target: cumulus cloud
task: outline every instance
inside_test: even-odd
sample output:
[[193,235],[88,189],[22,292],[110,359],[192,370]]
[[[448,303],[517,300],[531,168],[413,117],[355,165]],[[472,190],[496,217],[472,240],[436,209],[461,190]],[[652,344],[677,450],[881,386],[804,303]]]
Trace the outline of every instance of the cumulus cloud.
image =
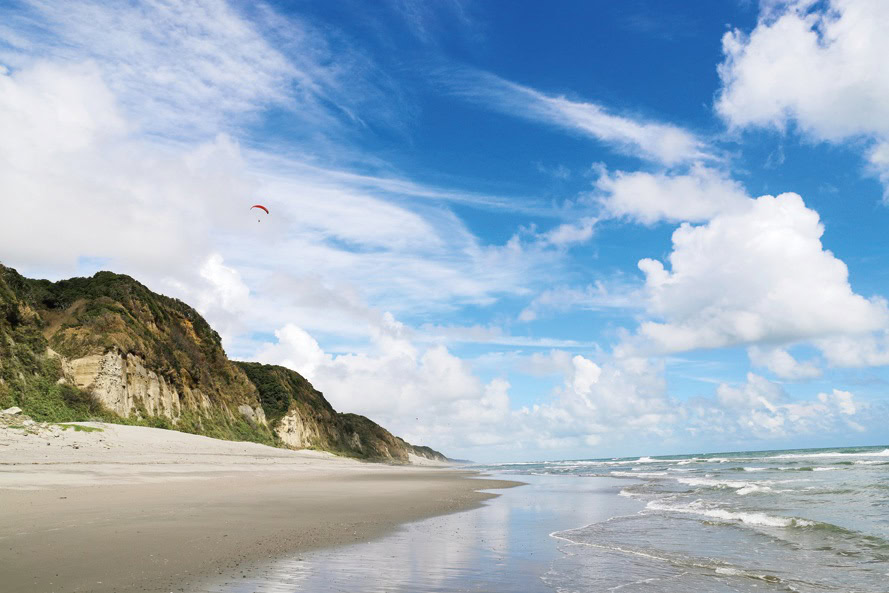
[[518,406],[510,394],[511,383],[501,376],[483,382],[468,364],[440,345],[424,348],[410,339],[411,332],[388,314],[377,330],[371,345],[362,353],[334,354],[325,352],[308,333],[290,325],[276,332],[276,342],[263,345],[258,357],[264,362],[282,364],[302,373],[338,408],[363,413],[409,439],[444,449],[454,454],[489,459],[505,458],[516,459],[531,452],[552,451],[555,456],[608,443],[608,448],[669,440],[686,431],[703,437],[745,442],[848,429],[858,431],[881,420],[862,416],[867,406],[848,392],[837,390],[807,399],[791,398],[779,384],[751,372],[741,385],[720,384],[712,397],[682,401],[669,396],[662,360],[633,357],[607,357],[599,361],[559,349],[497,359],[492,366],[502,371],[509,364],[523,374],[555,378],[560,382],[536,404]]
[[812,361],[800,362],[790,354],[786,348],[778,347],[768,347],[752,346],[747,350],[751,363],[755,366],[766,368],[782,379],[794,380],[809,379],[821,376],[822,372],[821,368]]
[[652,121],[644,118],[616,114],[604,106],[596,103],[572,100],[565,97],[548,95],[532,88],[508,81],[490,73],[474,70],[465,69],[447,73],[446,84],[457,95],[493,110],[517,117],[554,126],[595,139],[611,146],[620,152],[665,165],[674,165],[700,160],[712,159],[706,143],[692,133],[675,125]]
[[437,345],[422,349],[408,339],[406,329],[390,315],[386,315],[365,352],[332,355],[324,352],[313,338],[299,327],[289,325],[274,333],[278,341],[262,346],[256,357],[263,362],[281,364],[300,372],[325,394],[334,407],[366,415],[409,440],[426,443],[434,442],[445,448],[465,450],[477,445],[489,445],[513,441],[514,436],[504,429],[512,413],[509,403],[509,383],[500,377],[485,383],[474,375],[468,363],[453,355],[445,346]]
[[671,434],[678,419],[675,403],[667,395],[662,363],[654,360],[638,358],[626,358],[612,359],[600,365],[580,355],[574,355],[567,365],[565,357],[553,357],[553,362],[566,364],[564,385],[555,391],[551,402],[534,406],[531,412],[539,431],[555,440],[576,439],[575,447],[584,440],[598,441],[606,437],[624,438],[636,431],[644,430],[647,438],[655,435],[663,437]]
[[212,326],[221,336],[224,347],[228,348],[236,343],[237,337],[250,329],[243,323],[251,305],[251,297],[250,290],[237,269],[227,264],[221,254],[212,252],[200,266],[197,277],[188,279],[171,275],[166,276],[159,284],[164,291],[174,294],[190,303],[206,318],[212,320]]
[[820,393],[812,399],[794,400],[777,384],[753,373],[748,373],[746,382],[737,386],[722,384],[718,386],[714,404],[696,402],[690,406],[690,415],[694,418],[692,422],[711,423],[712,427],[727,434],[750,435],[764,439],[784,438],[795,435],[851,429],[857,433],[866,429],[852,417],[868,406],[857,401],[852,393],[835,389],[830,393]]
[[601,376],[602,370],[597,364],[579,355],[575,355],[572,360],[574,375],[571,386],[574,392],[582,396],[588,396],[591,392],[593,385],[599,382]]
[[880,331],[869,335],[847,336],[835,336],[818,340],[815,343],[829,364],[836,367],[860,367],[889,365],[889,331]]
[[[881,0],[833,0],[815,3],[810,0],[765,3],[757,26],[748,34],[736,29],[725,34],[722,41],[725,60],[719,67],[722,89],[716,103],[717,112],[733,127],[768,126],[783,130],[791,121],[813,139],[837,142],[860,137],[871,138],[883,144],[889,138],[889,109],[885,97],[889,91],[889,74],[884,66],[885,57],[889,52],[889,39],[885,34],[889,21],[889,5]],[[868,153],[869,161],[885,182],[889,171],[881,144]]]
[[225,265],[223,257],[218,254],[213,254],[205,262],[199,272],[200,276],[212,286],[212,292],[204,297],[203,308],[209,308],[214,301],[223,309],[235,313],[242,312],[247,309],[249,298],[249,289],[242,279],[239,272],[235,269]]
[[884,188],[883,199],[884,203],[889,203],[889,141],[885,140],[881,140],[868,151],[866,155],[869,165],[867,169],[879,179]]
[[598,220],[594,217],[584,217],[575,223],[568,223],[562,224],[551,230],[543,234],[543,240],[555,246],[567,246],[577,243],[583,243],[589,240],[593,235],[595,225]]
[[283,364],[305,375],[337,408],[364,414],[411,440],[425,443],[464,455],[514,455],[523,450],[584,448],[606,437],[622,439],[631,431],[644,429],[650,434],[670,434],[677,417],[668,397],[660,363],[639,359],[627,359],[599,364],[583,356],[559,350],[535,354],[523,366],[538,373],[560,377],[563,382],[538,405],[517,407],[511,402],[509,381],[500,376],[483,382],[469,364],[439,344],[425,348],[410,339],[410,332],[388,314],[364,352],[344,354],[326,353],[312,336],[297,326],[288,325],[275,332],[276,341],[262,345],[255,357],[266,363]]
[[683,224],[673,234],[673,250],[669,256],[670,269],[653,259],[642,259],[638,265],[645,275],[649,312],[664,321],[644,321],[640,327],[639,333],[666,352],[728,346],[735,344],[765,342],[782,343],[831,335],[862,334],[885,327],[889,315],[885,302],[877,297],[869,299],[855,293],[849,285],[847,266],[821,245],[823,227],[816,212],[806,207],[798,195],[789,193],[752,199],[746,209],[718,215],[704,225]]
[[300,373],[310,381],[314,379],[316,371],[321,365],[328,364],[332,361],[331,356],[325,353],[316,340],[303,329],[293,324],[288,324],[273,333],[278,341],[274,343],[266,343],[256,354],[256,361],[285,366]]
[[770,411],[774,411],[778,402],[785,397],[785,393],[779,385],[753,373],[748,373],[746,383],[739,387],[734,387],[724,383],[719,385],[716,392],[717,400],[726,407],[733,408],[754,408],[763,407]]
[[648,225],[663,221],[670,222],[703,222],[719,214],[743,209],[750,198],[741,184],[729,178],[719,170],[696,164],[686,173],[651,173],[642,171],[628,172],[619,171],[613,172],[603,171],[594,184],[598,199],[608,216],[628,219]]
[[723,36],[723,48],[726,58],[719,71],[723,87],[716,104],[717,111],[733,125],[759,125],[782,126],[791,120],[819,138],[837,140],[860,134],[889,133],[889,107],[883,99],[889,89],[889,75],[882,66],[885,55],[889,54],[889,40],[884,33],[889,21],[889,5],[879,0],[832,0],[815,7],[810,0],[797,0],[775,4],[760,19],[753,31],[747,34],[735,29]]
[[854,415],[859,407],[855,402],[853,394],[847,391],[843,391],[834,389],[831,394],[821,393],[818,396],[819,401],[826,404],[833,404],[843,415]]

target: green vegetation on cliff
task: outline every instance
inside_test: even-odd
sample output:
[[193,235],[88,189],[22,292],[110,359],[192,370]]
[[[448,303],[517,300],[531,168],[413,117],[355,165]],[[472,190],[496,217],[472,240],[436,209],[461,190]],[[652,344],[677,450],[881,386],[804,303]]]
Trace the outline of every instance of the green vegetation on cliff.
[[49,343],[42,333],[45,325],[42,319],[30,305],[27,299],[30,294],[30,282],[13,271],[0,265],[0,409],[16,405],[24,409],[35,419],[43,421],[74,421],[90,417],[108,418],[107,412],[92,395],[68,384],[58,382],[64,376],[59,359],[45,356]]
[[249,362],[237,362],[257,388],[266,417],[277,424],[288,412],[297,412],[301,420],[300,439],[304,446],[364,459],[381,459],[403,463],[408,461],[408,453],[441,461],[447,461],[443,455],[427,447],[416,447],[393,435],[379,425],[363,416],[336,412],[326,399],[301,375],[285,367]]
[[0,409],[17,405],[36,420],[54,422],[98,420],[174,429],[224,439],[253,441],[279,446],[308,447],[369,460],[407,462],[409,453],[442,461],[445,457],[429,448],[412,446],[365,417],[336,412],[317,389],[297,373],[283,367],[228,360],[217,333],[193,308],[178,300],[157,294],[130,277],[103,271],[90,278],[76,278],[55,282],[27,279],[14,270],[0,265]]
[[319,417],[335,414],[334,410],[321,393],[299,374],[287,368],[275,365],[267,365],[259,363],[234,361],[257,388],[262,406],[266,416],[270,421],[277,422],[288,412],[293,405],[298,406],[308,414]]

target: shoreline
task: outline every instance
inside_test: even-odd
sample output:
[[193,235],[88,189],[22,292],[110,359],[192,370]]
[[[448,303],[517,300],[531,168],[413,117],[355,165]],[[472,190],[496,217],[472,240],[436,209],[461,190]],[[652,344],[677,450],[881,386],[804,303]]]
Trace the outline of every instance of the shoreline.
[[368,590],[407,593],[440,593],[444,591],[482,591],[502,593],[552,593],[557,590],[573,591],[604,590],[593,583],[559,588],[550,585],[561,573],[588,574],[588,568],[574,563],[575,554],[570,545],[554,537],[553,531],[571,531],[593,523],[606,522],[613,517],[637,512],[642,506],[636,501],[618,495],[619,490],[632,481],[617,478],[589,477],[578,479],[557,475],[510,476],[524,481],[525,487],[506,490],[481,508],[468,512],[448,514],[410,523],[380,538],[329,549],[323,549],[266,563],[236,578],[220,578],[209,582],[191,593],[263,593],[304,591],[315,593],[359,592]]
[[361,462],[312,451],[290,451],[248,443],[222,441],[173,431],[116,425],[89,424],[102,432],[56,431],[52,434],[26,435],[14,429],[0,430],[0,573],[4,591],[30,593],[81,591],[188,591],[190,585],[215,577],[236,576],[260,563],[308,551],[374,539],[406,523],[477,507],[496,495],[478,490],[512,487],[520,482],[481,478],[474,472],[449,468],[393,466]]

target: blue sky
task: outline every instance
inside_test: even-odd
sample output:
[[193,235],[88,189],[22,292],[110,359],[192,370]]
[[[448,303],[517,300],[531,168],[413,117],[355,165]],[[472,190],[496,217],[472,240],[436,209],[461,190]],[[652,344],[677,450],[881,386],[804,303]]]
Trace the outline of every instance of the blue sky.
[[[229,356],[286,365],[306,375],[338,409],[366,414],[408,439],[477,460],[513,460],[886,443],[889,316],[887,293],[889,202],[889,77],[882,66],[889,9],[878,0],[689,3],[633,2],[309,2],[247,3],[163,1],[109,5],[84,0],[65,5],[29,0],[4,3],[0,10],[0,189],[7,214],[0,223],[0,260],[31,276],[57,278],[109,269],[133,275],[154,289],[194,304],[222,334]],[[260,201],[272,212],[259,223],[247,208]]]

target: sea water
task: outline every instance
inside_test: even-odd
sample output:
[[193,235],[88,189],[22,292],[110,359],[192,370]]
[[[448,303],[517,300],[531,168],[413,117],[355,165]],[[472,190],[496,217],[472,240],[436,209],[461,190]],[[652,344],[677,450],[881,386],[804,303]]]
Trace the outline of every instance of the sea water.
[[693,592],[851,592],[886,593],[889,589],[889,447],[861,447],[569,461],[534,464],[503,464],[489,467],[501,473],[589,477],[604,476],[630,479],[632,483],[621,488],[618,495],[640,502],[641,510],[570,529],[553,531],[551,537],[561,542],[562,555],[541,578],[555,591]]
[[482,508],[416,522],[378,540],[310,553],[278,561],[253,576],[207,587],[213,593],[367,591],[411,592],[484,591],[494,593],[597,592],[618,591],[622,593],[748,592],[889,593],[889,447],[867,447],[496,464],[475,468],[528,483],[525,487],[504,490]]

